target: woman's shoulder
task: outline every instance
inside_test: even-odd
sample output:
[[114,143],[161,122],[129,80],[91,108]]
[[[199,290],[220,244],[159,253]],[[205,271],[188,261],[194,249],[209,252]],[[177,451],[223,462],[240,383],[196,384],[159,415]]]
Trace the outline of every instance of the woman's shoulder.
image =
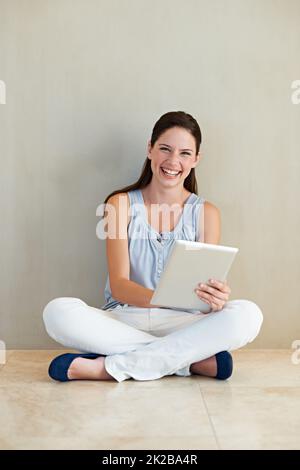
[[[130,203],[129,199],[128,192],[121,192],[111,195],[107,201],[107,204],[114,207],[115,211],[114,212],[115,217],[119,217],[122,212],[123,215],[127,221],[127,227],[128,225],[130,220],[130,216],[129,209]],[[119,220],[124,220],[123,218]]]
[[221,221],[221,213],[219,208],[213,203],[209,201],[205,200],[204,205],[204,239],[206,243],[218,244],[220,239]]
[[204,208],[208,215],[209,214],[215,214],[220,213],[220,211],[218,207],[213,203],[205,199],[203,199]]
[[205,200],[203,201],[204,213],[204,218],[206,223],[209,222],[216,223],[220,220],[221,214],[220,209],[213,203],[207,200]]
[[114,204],[119,202],[120,201],[128,201],[128,192],[118,192],[118,193],[111,195],[107,201],[107,203],[109,203]]

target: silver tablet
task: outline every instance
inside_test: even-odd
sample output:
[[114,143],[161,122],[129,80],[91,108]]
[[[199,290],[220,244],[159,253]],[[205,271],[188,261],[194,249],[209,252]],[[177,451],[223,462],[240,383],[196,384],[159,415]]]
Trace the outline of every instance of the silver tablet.
[[200,282],[207,283],[211,278],[222,281],[226,279],[234,259],[239,249],[235,247],[225,246],[192,241],[179,240],[175,240],[167,261],[163,272],[152,297],[150,303],[157,306],[182,309],[183,310],[200,311],[207,314],[211,309],[210,305],[198,298],[194,290]]

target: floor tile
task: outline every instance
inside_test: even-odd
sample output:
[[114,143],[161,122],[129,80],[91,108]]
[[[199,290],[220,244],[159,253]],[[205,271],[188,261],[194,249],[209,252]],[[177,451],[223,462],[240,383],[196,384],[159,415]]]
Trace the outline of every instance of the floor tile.
[[219,387],[219,389],[206,387],[202,392],[212,424],[214,428],[219,446],[223,449],[300,449],[300,387],[266,387],[262,388],[254,387],[234,387],[228,386]]

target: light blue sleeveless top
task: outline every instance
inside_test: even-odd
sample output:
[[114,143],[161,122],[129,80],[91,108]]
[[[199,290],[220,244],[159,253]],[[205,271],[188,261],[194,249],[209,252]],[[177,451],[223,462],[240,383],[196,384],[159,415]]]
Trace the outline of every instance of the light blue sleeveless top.
[[[200,238],[200,218],[201,212],[204,208],[204,197],[191,193],[186,201],[180,218],[173,231],[168,232],[164,231],[159,233],[148,223],[147,212],[142,193],[140,189],[128,191],[130,203],[130,220],[127,231],[128,235],[128,246],[130,262],[130,280],[131,280],[147,288],[155,290],[157,284],[163,271],[175,239],[183,240],[198,241]],[[120,302],[112,297],[108,275],[104,292],[105,304],[99,308],[104,310],[113,309],[119,305],[124,306],[129,305]]]

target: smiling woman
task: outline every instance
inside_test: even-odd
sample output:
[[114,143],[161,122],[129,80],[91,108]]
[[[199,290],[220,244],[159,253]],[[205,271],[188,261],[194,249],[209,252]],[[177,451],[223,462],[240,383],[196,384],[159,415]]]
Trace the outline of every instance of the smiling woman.
[[[176,239],[220,243],[220,210],[198,193],[195,169],[200,160],[201,131],[197,122],[191,115],[181,111],[165,113],[155,124],[148,146],[148,154],[138,181],[131,185],[111,193],[104,201],[104,216],[107,216],[108,232],[106,239],[108,274],[104,292],[105,304],[100,308],[95,308],[76,298],[55,298],[47,304],[43,312],[46,329],[50,336],[65,346],[81,350],[87,354],[62,355],[52,361],[49,370],[50,376],[57,380],[95,379],[100,380],[114,379],[119,382],[131,378],[138,380],[152,380],[168,375],[189,376],[193,373],[223,379],[228,378],[232,372],[232,358],[229,351],[240,347],[254,340],[260,329],[263,320],[261,310],[255,303],[248,300],[228,300],[231,290],[226,281],[210,280],[205,285],[191,286],[191,295],[197,295],[212,308],[209,313],[165,308],[151,303],[152,297]],[[150,217],[153,206],[158,208],[159,217],[154,220]],[[175,206],[177,211],[161,211],[162,207],[171,208]],[[110,231],[111,226],[116,227],[116,231]],[[172,223],[168,220],[172,214]]]

